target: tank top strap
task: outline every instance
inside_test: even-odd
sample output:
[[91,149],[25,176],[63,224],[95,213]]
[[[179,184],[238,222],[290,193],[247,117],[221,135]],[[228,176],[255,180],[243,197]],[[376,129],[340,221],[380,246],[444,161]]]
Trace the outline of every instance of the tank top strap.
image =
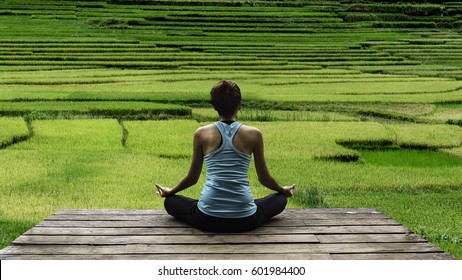
[[241,125],[242,124],[238,122],[234,122],[229,125],[225,123],[219,121],[215,123],[216,127],[218,128],[224,139],[233,141],[232,140],[233,138],[236,133]]

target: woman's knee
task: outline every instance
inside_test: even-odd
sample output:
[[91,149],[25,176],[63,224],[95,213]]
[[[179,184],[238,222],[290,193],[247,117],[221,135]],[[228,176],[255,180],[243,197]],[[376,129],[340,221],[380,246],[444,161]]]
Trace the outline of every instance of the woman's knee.
[[286,195],[280,193],[277,193],[270,195],[270,199],[272,203],[270,204],[278,206],[278,208],[280,208],[284,209],[286,206],[288,201]]
[[169,212],[171,201],[171,196],[167,196],[166,198],[165,196],[164,203],[164,208],[165,208],[167,212]]
[[286,195],[278,193],[279,194],[275,194],[275,205],[277,205],[277,209],[278,207],[281,213],[285,208],[288,202],[287,197]]
[[285,208],[288,202],[287,196],[283,194],[277,194],[280,195],[281,204],[283,204],[284,208]]
[[187,214],[194,212],[197,206],[198,201],[184,196],[178,195],[173,195],[165,198],[164,205],[165,208],[169,214],[174,216],[180,214],[180,215]]
[[271,194],[263,198],[255,200],[255,203],[260,210],[265,215],[272,217],[282,212],[285,208],[287,204],[287,198],[284,194],[274,193],[276,194]]
[[174,208],[175,209],[178,207],[175,205],[179,204],[177,202],[177,197],[174,195],[170,196],[165,197],[164,203],[164,207],[169,214],[171,215],[175,212]]

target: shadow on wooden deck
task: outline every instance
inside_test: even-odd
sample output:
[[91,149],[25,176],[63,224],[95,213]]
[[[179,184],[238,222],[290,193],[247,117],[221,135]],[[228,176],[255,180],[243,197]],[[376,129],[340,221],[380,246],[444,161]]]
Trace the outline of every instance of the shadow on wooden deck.
[[250,232],[234,234],[216,234],[191,228],[169,216],[164,210],[61,210],[51,216],[19,237],[9,246],[0,251],[0,259],[182,259],[206,260],[227,259],[302,259],[306,260],[381,259],[453,259],[455,258],[413,233],[408,229],[375,209],[357,208],[320,208],[318,209],[287,209],[264,226]]

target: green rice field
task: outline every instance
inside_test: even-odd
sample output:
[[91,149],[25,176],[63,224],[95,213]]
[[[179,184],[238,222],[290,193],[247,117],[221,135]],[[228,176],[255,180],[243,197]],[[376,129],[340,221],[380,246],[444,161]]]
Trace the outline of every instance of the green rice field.
[[[263,133],[268,167],[280,184],[297,184],[297,190],[288,207],[365,207],[378,209],[457,258],[462,259],[462,89],[462,2],[437,0],[408,0],[400,2],[372,0],[339,1],[289,0],[101,0],[83,1],[31,0],[2,0],[0,4],[0,216],[0,248],[6,247],[17,237],[59,209],[78,208],[161,209],[164,201],[155,195],[154,183],[173,186],[186,174],[190,163],[193,133],[199,127],[218,119],[208,100],[211,87],[221,79],[232,79],[242,89],[243,105],[238,117],[240,122],[258,127]],[[260,185],[251,163],[249,178],[255,198],[271,192]],[[185,195],[198,198],[205,179],[205,168],[197,185],[184,191]]]

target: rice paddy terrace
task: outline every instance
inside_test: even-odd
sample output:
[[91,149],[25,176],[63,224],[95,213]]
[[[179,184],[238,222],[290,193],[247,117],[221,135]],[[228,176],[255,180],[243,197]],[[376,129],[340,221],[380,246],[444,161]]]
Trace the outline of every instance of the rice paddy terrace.
[[[242,88],[244,102],[239,119],[261,128],[267,137],[268,161],[277,178],[290,182],[299,177],[300,196],[290,201],[294,207],[376,207],[458,258],[462,257],[461,183],[462,147],[462,2],[436,0],[370,1],[258,0],[177,0],[40,1],[0,0],[0,190],[5,202],[0,207],[2,246],[6,246],[22,233],[61,208],[161,208],[161,202],[145,201],[155,172],[165,184],[173,184],[189,165],[190,137],[197,127],[216,118],[214,111],[209,108],[208,91],[219,79],[232,79]],[[251,177],[251,184],[258,185],[258,179]],[[134,197],[129,203],[118,198]],[[303,185],[319,188],[304,190]],[[198,188],[188,194],[197,196]],[[257,196],[265,193],[256,189]]]
[[[2,101],[95,100],[153,101],[191,105],[203,104],[208,98],[202,93],[215,81],[222,78],[234,79],[245,89],[248,108],[260,108],[299,109],[296,104],[343,103],[460,103],[462,38],[460,33],[462,8],[460,2],[432,1],[407,1],[400,3],[372,1],[113,1],[21,1],[3,0],[0,4],[1,37],[0,42],[0,85]],[[14,112],[1,103],[0,112],[8,115]],[[444,121],[452,120],[449,115]]]

